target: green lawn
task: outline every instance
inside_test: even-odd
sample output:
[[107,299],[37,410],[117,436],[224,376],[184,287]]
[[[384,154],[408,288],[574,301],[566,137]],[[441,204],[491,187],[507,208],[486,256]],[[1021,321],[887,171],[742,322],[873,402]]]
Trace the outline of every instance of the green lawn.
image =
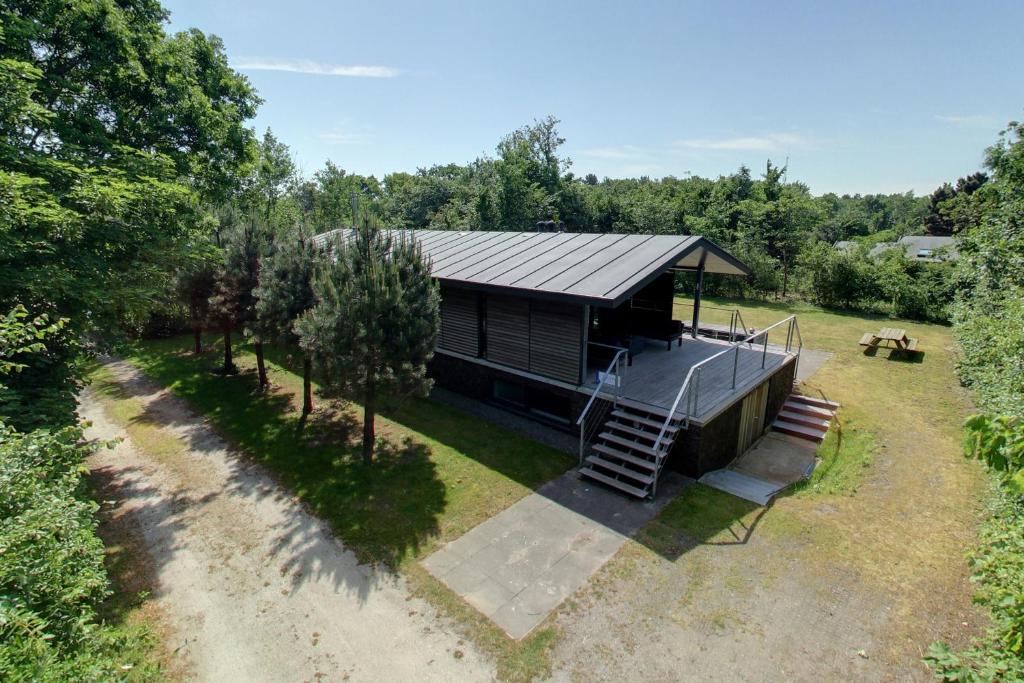
[[[887,585],[920,585],[919,600],[933,594],[918,567],[944,563],[950,583],[962,568],[946,558],[960,558],[974,534],[972,518],[985,487],[980,469],[960,455],[961,425],[971,410],[969,395],[958,383],[954,369],[956,353],[950,327],[864,314],[825,310],[808,304],[709,299],[710,304],[724,308],[739,308],[747,325],[761,329],[795,312],[805,347],[835,354],[802,388],[805,393],[825,396],[842,404],[833,428],[818,450],[821,461],[810,481],[788,490],[768,512],[701,486],[687,488],[638,536],[643,543],[666,557],[679,557],[680,550],[717,539],[742,537],[755,526],[773,537],[802,537],[822,568],[835,560]],[[857,344],[862,334],[884,326],[902,327],[920,342],[918,357],[908,360],[883,350],[867,352]],[[677,298],[676,317],[690,313],[689,299]]]

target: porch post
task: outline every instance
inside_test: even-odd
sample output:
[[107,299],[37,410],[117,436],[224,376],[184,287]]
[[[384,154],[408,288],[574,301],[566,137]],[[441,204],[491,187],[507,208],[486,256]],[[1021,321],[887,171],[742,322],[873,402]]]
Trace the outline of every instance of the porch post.
[[701,302],[703,278],[705,269],[705,262],[708,251],[703,251],[696,273],[696,280],[694,294],[693,313],[691,333],[692,338],[696,339],[698,335],[699,311]]

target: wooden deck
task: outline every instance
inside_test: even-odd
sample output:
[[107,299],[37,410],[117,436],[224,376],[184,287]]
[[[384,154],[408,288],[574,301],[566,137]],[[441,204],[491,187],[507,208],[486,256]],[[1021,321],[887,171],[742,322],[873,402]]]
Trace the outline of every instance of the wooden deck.
[[[635,356],[631,367],[626,368],[621,393],[623,397],[667,409],[671,406],[690,368],[700,362],[730,347],[729,343],[722,341],[684,337],[681,347],[674,344],[668,352],[663,342],[651,342],[643,352]],[[736,390],[732,388],[735,354],[729,353],[704,366],[700,378],[696,409],[690,417],[698,421],[710,417],[742,396],[746,391],[774,372],[789,358],[783,349],[769,345],[765,355],[762,346],[741,344],[736,369]],[[597,386],[596,371],[606,369],[590,366],[584,387],[592,389]],[[681,404],[677,411],[686,408]],[[609,394],[612,389],[606,384]]]

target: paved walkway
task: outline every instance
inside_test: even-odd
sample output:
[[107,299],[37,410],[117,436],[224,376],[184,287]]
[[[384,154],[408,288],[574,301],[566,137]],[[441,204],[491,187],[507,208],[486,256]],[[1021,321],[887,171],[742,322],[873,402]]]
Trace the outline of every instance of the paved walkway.
[[581,588],[594,573],[615,554],[625,541],[676,495],[689,480],[668,470],[663,474],[656,501],[639,501],[581,479],[574,470],[544,486],[423,560],[424,567],[515,639],[523,638],[566,598]]

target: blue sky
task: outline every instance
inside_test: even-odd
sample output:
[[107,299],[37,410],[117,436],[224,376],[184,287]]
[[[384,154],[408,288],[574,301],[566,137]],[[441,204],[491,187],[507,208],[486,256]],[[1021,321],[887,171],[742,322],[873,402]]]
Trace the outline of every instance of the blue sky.
[[1009,120],[1024,117],[1024,39],[1024,2],[602,2],[361,2],[166,0],[173,30],[195,27],[223,38],[232,64],[249,77],[265,101],[254,124],[260,132],[268,126],[291,148],[304,174],[310,175],[329,159],[351,172],[376,175],[492,155],[501,135],[550,113],[558,118],[573,172],[603,176],[727,175],[744,163],[761,173],[767,158],[790,164],[789,179],[805,181],[814,192],[929,192],[939,184],[979,169],[984,150]]

